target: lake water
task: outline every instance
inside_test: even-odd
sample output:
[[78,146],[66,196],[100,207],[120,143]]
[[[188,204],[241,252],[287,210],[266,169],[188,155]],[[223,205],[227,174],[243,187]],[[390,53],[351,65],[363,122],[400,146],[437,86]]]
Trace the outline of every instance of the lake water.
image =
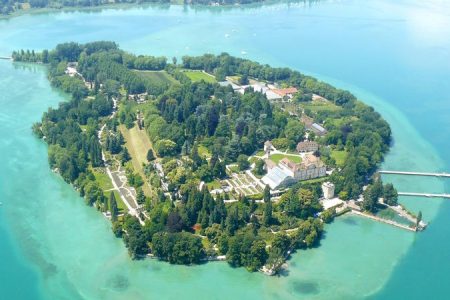
[[[32,135],[30,127],[49,106],[55,106],[66,97],[50,87],[43,67],[0,61],[0,247],[0,299],[251,299],[359,299],[365,297],[385,299],[417,299],[421,298],[446,299],[450,290],[450,204],[442,199],[401,198],[401,202],[415,211],[421,210],[430,225],[424,233],[415,234],[356,217],[344,216],[326,227],[326,235],[319,248],[297,253],[289,262],[288,275],[280,277],[269,277],[231,268],[225,263],[212,263],[194,267],[173,266],[155,261],[130,261],[121,240],[114,238],[108,222],[96,210],[86,207],[74,190],[48,169],[46,146]],[[391,123],[395,143],[382,168],[418,171],[450,171],[450,83],[450,4],[443,1],[359,1],[343,0],[240,8],[208,8],[159,7],[43,14],[0,20],[0,55],[8,55],[12,50],[53,48],[57,43],[68,41],[114,40],[130,52],[181,57],[185,54],[219,53],[224,51],[277,66],[286,66],[306,72],[352,92],[365,102],[375,107]],[[394,182],[400,191],[448,193],[450,180],[388,176],[384,180]]]

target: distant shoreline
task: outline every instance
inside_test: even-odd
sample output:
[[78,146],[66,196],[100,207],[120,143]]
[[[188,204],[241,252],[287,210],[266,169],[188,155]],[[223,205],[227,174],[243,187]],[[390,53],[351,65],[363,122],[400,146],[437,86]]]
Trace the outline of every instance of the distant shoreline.
[[172,6],[180,7],[184,6],[186,7],[202,9],[221,8],[241,8],[260,7],[264,5],[269,5],[285,3],[305,3],[305,1],[297,0],[299,1],[288,1],[266,0],[243,4],[228,4],[224,5],[216,4],[218,5],[194,4],[168,3],[120,3],[102,4],[95,6],[81,6],[54,8],[49,7],[43,8],[32,8],[24,10],[18,10],[6,15],[0,13],[0,21],[28,15],[35,15],[59,12],[78,12],[87,11],[98,12],[105,9],[124,9],[141,8],[145,9],[150,7],[155,8],[164,8],[168,9]]

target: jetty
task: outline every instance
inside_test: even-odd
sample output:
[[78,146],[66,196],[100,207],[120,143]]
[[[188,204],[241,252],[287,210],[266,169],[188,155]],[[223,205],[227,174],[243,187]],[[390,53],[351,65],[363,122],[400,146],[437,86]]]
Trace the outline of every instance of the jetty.
[[436,198],[445,198],[450,199],[450,194],[442,194],[424,193],[404,192],[398,192],[398,195],[401,196],[414,196],[419,197]]
[[12,57],[6,56],[0,56],[0,59],[3,60],[12,60]]
[[446,172],[441,173],[425,172],[421,172],[401,171],[396,171],[380,170],[379,173],[382,174],[402,175],[419,176],[437,177],[441,177],[450,178],[450,173],[444,173]]
[[411,231],[416,232],[418,228],[414,227],[410,227],[391,220],[386,219],[382,218],[372,215],[365,213],[352,209],[351,212],[353,214],[368,218],[379,222],[384,223],[400,228]]

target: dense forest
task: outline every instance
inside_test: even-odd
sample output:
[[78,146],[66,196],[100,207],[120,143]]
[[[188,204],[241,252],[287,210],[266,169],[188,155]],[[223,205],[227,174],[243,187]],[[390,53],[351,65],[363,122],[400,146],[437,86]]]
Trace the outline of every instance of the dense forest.
[[61,9],[67,7],[96,7],[105,5],[118,4],[122,3],[125,4],[133,4],[131,3],[140,4],[146,3],[165,4],[190,4],[213,5],[225,5],[246,4],[258,2],[262,2],[262,0],[221,0],[217,1],[207,0],[182,0],[180,1],[166,0],[115,0],[112,2],[108,0],[26,0],[22,1],[10,0],[0,0],[0,14],[8,15],[14,12],[40,8]]
[[[165,57],[137,56],[120,50],[114,42],[95,42],[82,45],[75,43],[60,44],[54,50],[38,52],[21,50],[13,53],[14,60],[46,63],[49,67],[49,77],[53,85],[70,94],[71,100],[60,104],[56,109],[50,108],[33,128],[35,133],[49,144],[49,160],[51,167],[59,172],[64,179],[76,187],[89,205],[95,205],[99,210],[111,212],[114,234],[123,238],[132,257],[138,258],[150,253],[162,260],[179,264],[193,264],[218,255],[225,255],[230,265],[256,271],[265,266],[277,269],[293,250],[317,246],[323,231],[323,223],[332,221],[334,211],[324,211],[318,200],[321,194],[320,182],[297,183],[274,202],[269,187],[255,197],[239,196],[236,202],[222,194],[212,195],[207,184],[228,177],[226,166],[235,162],[243,170],[248,167],[248,157],[261,149],[266,140],[286,141],[286,147],[291,148],[304,139],[306,128],[297,115],[288,113],[285,107],[270,102],[264,94],[248,88],[243,94],[235,92],[231,86],[222,86],[215,82],[195,81],[186,75],[186,70],[206,71],[220,81],[229,76],[239,76],[241,80],[255,79],[283,86],[294,86],[299,90],[292,103],[297,105],[310,101],[312,94],[320,95],[339,108],[332,112],[323,112],[313,117],[323,120],[328,132],[324,137],[315,137],[321,148],[317,153],[335,170],[328,179],[336,185],[336,191],[342,199],[353,199],[359,196],[389,147],[390,127],[372,108],[361,103],[351,94],[287,68],[275,68],[225,54],[183,58],[179,65],[175,57],[170,64]],[[104,167],[101,150],[127,168],[128,183],[137,189],[137,202],[143,206],[142,218],[146,220],[143,226],[135,216],[118,215],[117,204],[119,200],[112,193],[108,196],[94,176],[95,170]],[[130,155],[120,130],[121,126],[130,129],[137,126],[146,132],[153,146],[148,152],[143,176],[130,163]],[[148,79],[141,71],[161,71],[173,81],[162,82]],[[348,153],[345,163],[338,166],[329,153],[329,148]],[[106,128],[102,144],[97,137],[100,129],[104,124]],[[142,93],[145,101],[139,104],[133,98]],[[119,101],[117,114],[111,119],[115,101]],[[394,192],[389,185],[385,190],[395,198]],[[76,67],[76,73],[69,75],[67,69]],[[144,193],[144,187],[151,189]]]

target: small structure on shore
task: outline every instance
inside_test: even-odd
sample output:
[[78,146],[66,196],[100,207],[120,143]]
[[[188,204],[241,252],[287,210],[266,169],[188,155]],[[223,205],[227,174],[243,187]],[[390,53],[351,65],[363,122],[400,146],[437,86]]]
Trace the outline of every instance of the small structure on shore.
[[325,199],[332,199],[334,197],[335,185],[333,183],[329,182],[325,182],[322,184],[322,188],[323,194]]
[[270,152],[275,150],[275,149],[271,141],[270,142],[269,140],[264,143],[264,149],[265,155],[266,153],[268,157],[270,156]]

